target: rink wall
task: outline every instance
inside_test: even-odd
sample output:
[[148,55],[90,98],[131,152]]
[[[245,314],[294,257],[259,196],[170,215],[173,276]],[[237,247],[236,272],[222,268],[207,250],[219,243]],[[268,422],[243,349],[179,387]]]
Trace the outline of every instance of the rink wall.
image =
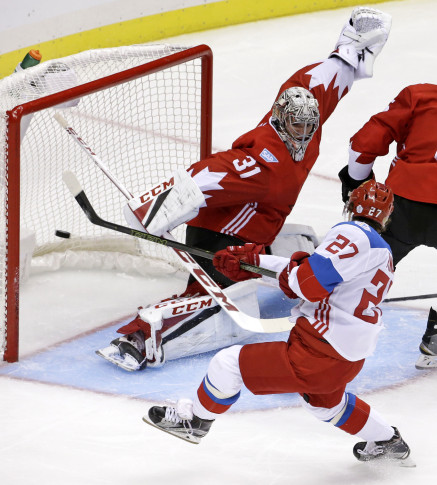
[[[265,19],[329,9],[342,8],[362,4],[359,0],[198,0],[154,0],[145,2],[140,0],[96,0],[85,3],[81,9],[82,2],[77,2],[75,6],[69,5],[61,6],[57,0],[41,0],[35,4],[29,0],[26,12],[26,0],[19,13],[10,10],[11,17],[15,17],[0,34],[0,78],[8,76],[30,48],[39,49],[43,54],[43,60],[64,57],[84,50],[150,42],[183,34]],[[381,3],[381,0],[367,0],[365,4]]]

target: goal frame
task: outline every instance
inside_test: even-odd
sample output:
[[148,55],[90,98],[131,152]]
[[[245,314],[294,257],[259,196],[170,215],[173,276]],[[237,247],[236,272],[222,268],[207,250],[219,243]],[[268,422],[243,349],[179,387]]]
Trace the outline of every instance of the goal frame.
[[177,65],[197,59],[201,59],[201,95],[200,124],[200,160],[211,154],[212,144],[212,73],[213,57],[211,49],[206,45],[199,45],[146,63],[84,84],[19,105],[10,110],[6,111],[6,129],[8,134],[6,146],[8,155],[8,162],[5,168],[6,191],[7,195],[4,209],[6,216],[6,239],[5,256],[7,260],[5,280],[5,323],[7,327],[5,331],[5,350],[3,356],[3,360],[11,363],[19,360],[19,293],[20,271],[20,190],[12,190],[20,186],[20,124],[23,116],[100,91],[140,78]]

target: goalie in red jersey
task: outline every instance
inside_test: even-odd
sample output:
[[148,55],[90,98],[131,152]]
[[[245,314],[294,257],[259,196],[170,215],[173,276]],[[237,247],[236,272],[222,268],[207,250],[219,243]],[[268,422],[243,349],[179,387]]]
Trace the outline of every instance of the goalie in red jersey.
[[[372,76],[374,61],[387,40],[391,24],[391,17],[376,9],[357,7],[344,27],[333,51],[325,60],[311,64],[297,71],[281,87],[272,108],[255,128],[237,139],[230,150],[214,154],[176,173],[156,190],[150,189],[129,202],[125,209],[126,220],[133,227],[145,228],[148,232],[160,236],[183,223],[187,224],[186,245],[216,251],[231,245],[241,245],[247,242],[262,245],[268,253],[294,206],[304,183],[318,157],[323,125],[334,111],[338,103],[350,90],[354,80]],[[164,303],[141,310],[136,318],[118,331],[123,336],[113,340],[109,346],[96,352],[103,358],[127,370],[138,370],[150,366],[162,365],[166,360],[213,350],[246,339],[249,333],[239,328],[213,303],[202,310],[180,312],[176,317],[170,310],[171,303]],[[257,317],[259,312],[254,286],[234,285],[228,291],[230,296],[238,305],[241,300],[241,309]],[[210,261],[197,257],[196,261],[222,287],[230,286],[234,282],[215,270]],[[191,275],[186,291],[178,297],[186,310],[185,299],[205,292]],[[197,299],[191,308],[208,304]],[[307,247],[296,246],[292,249],[308,249],[308,238],[303,237]],[[310,249],[314,250],[316,239],[312,233]]]
[[[437,248],[437,84],[419,84],[408,86],[401,91],[385,110],[374,115],[351,139],[348,165],[343,168],[339,174],[342,183],[343,201],[347,201],[349,191],[360,185],[362,181],[373,177],[372,168],[376,157],[387,155],[391,144],[396,141],[397,153],[391,164],[386,182],[392,189],[395,195],[392,219],[383,237],[391,246],[395,266],[412,250],[421,245]],[[420,346],[421,354],[416,363],[417,369],[437,368],[437,312],[431,307],[429,314],[427,327]]]

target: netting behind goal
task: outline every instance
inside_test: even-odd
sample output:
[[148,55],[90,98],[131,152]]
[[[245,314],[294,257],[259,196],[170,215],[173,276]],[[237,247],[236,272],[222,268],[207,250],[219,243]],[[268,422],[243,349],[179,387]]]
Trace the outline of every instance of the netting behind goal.
[[[14,74],[0,81],[0,196],[4,210],[0,218],[0,353],[6,361],[15,361],[18,357],[18,302],[19,298],[20,234],[31,234],[35,241],[33,263],[45,265],[81,264],[87,267],[135,268],[141,272],[152,271],[156,264],[171,270],[178,265],[170,249],[113,232],[90,223],[62,182],[62,171],[69,170],[75,173],[100,216],[107,220],[125,225],[122,211],[127,200],[54,119],[54,113],[59,112],[131,193],[136,194],[161,181],[178,169],[208,155],[211,149],[212,53],[206,45],[190,48],[165,45],[137,45],[126,47],[87,51],[61,59],[46,62]],[[56,230],[68,231],[71,236],[68,240],[55,237]],[[185,229],[181,228],[174,235],[181,241]]]

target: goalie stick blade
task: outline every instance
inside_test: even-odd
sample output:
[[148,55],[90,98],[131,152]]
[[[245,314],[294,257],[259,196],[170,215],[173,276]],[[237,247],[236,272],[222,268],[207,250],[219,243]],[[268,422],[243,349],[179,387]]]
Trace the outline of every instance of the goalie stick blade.
[[151,421],[149,419],[147,415],[143,416],[142,420],[147,424],[159,430],[176,437],[192,444],[199,444],[201,439],[192,435],[187,432],[183,431],[173,431],[169,429],[165,429],[160,427],[156,425]]

